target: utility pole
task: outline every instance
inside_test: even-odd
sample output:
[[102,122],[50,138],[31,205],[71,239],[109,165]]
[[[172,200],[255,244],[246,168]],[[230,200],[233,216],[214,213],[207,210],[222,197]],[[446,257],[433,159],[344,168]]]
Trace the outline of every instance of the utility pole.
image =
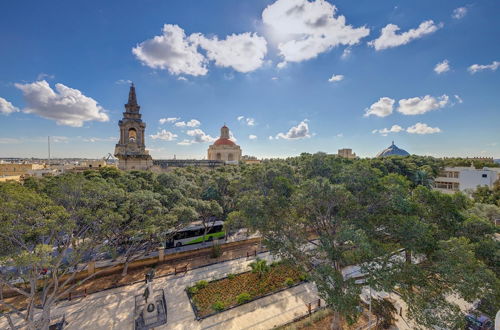
[[50,136],[48,136],[48,168],[50,168],[50,163],[51,159],[50,152]]

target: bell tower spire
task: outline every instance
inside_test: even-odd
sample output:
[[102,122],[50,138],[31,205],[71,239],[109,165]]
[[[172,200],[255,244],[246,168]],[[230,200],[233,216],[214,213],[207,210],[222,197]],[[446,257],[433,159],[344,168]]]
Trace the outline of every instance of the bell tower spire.
[[139,114],[140,107],[137,102],[135,87],[133,82],[130,87],[128,98],[128,102],[125,106],[125,111],[123,114],[123,118],[118,123],[120,130],[120,138],[115,147],[115,155],[119,160],[119,168],[123,170],[146,170],[152,166],[152,159],[145,147],[145,132],[146,124],[142,121],[140,112]]
[[125,105],[126,112],[139,112],[140,108],[140,107],[137,102],[136,92],[135,91],[135,87],[134,83],[131,83],[130,90],[129,89],[128,103],[126,104]]

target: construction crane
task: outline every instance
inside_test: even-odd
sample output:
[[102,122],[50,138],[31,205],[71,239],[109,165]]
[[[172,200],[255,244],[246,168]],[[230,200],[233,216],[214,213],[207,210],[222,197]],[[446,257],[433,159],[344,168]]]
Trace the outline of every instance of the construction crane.
[[114,164],[115,160],[117,159],[110,153],[107,154],[107,155],[103,157],[103,160],[107,163],[109,163],[109,159],[112,159]]

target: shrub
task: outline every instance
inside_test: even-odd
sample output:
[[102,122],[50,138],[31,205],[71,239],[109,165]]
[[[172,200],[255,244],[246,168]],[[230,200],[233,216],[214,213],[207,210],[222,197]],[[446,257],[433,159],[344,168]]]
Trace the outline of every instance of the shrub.
[[253,273],[257,273],[260,279],[265,273],[269,271],[269,267],[266,260],[263,260],[258,258],[253,262],[248,265],[251,267]]
[[221,256],[222,255],[222,251],[220,245],[218,244],[214,244],[212,247],[211,253],[210,256],[212,258],[217,258]]
[[219,312],[225,309],[225,304],[220,301],[218,301],[212,305],[212,309],[218,312]]
[[270,267],[274,267],[278,266],[281,262],[279,261],[273,261],[270,265]]
[[237,300],[238,304],[241,304],[247,302],[247,301],[251,300],[251,295],[249,293],[245,292],[237,296]]
[[195,287],[199,290],[205,288],[208,284],[208,282],[204,280],[202,280],[198,281],[195,285]]
[[308,275],[304,273],[300,274],[299,277],[300,281],[304,281],[308,279]]
[[285,280],[285,284],[288,286],[292,286],[295,282],[292,278],[286,278]]
[[228,275],[227,273],[227,278],[230,279],[234,279],[236,275],[231,273],[229,273]]
[[192,295],[193,295],[197,293],[198,292],[198,288],[195,286],[191,287],[190,287],[186,290]]

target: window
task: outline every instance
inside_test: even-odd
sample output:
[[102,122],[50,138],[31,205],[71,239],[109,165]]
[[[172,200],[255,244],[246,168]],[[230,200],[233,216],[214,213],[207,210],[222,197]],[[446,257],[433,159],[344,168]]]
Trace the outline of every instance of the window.
[[482,178],[487,178],[487,174],[482,174]]
[[137,132],[135,128],[130,128],[128,132],[128,135],[129,141],[134,142],[137,140]]

